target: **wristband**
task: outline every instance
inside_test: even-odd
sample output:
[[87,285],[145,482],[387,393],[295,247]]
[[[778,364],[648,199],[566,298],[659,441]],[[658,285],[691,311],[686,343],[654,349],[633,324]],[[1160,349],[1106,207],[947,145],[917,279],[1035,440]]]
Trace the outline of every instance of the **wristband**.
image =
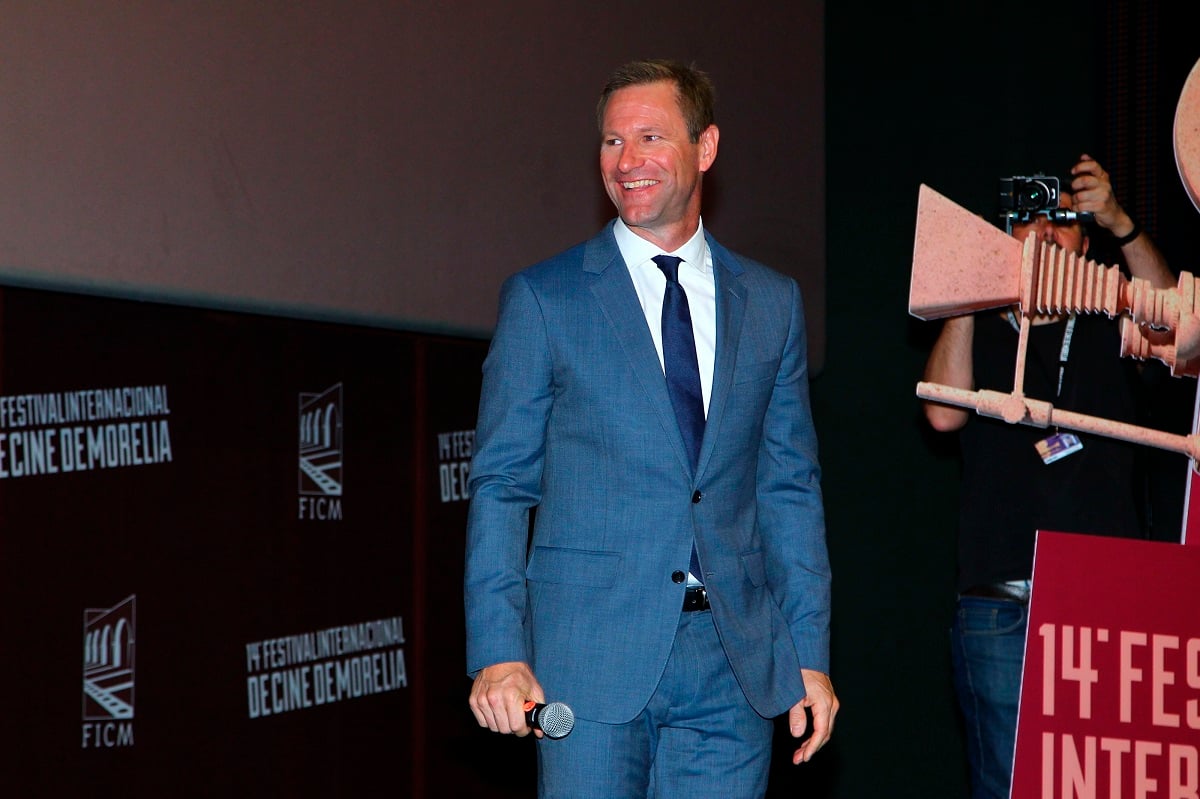
[[1143,231],[1141,226],[1135,219],[1133,229],[1126,235],[1119,237],[1113,237],[1117,245],[1122,247],[1136,239]]

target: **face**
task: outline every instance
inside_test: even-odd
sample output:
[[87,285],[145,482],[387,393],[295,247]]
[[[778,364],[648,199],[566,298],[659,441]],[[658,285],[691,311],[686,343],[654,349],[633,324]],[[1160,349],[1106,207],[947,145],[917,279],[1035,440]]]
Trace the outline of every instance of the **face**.
[[[1088,239],[1079,221],[1069,222],[1053,222],[1043,215],[1036,215],[1030,222],[1012,225],[1012,235],[1023,242],[1031,231],[1035,231],[1039,240],[1056,244],[1066,251],[1080,255],[1085,255],[1088,247]],[[1061,192],[1059,208],[1073,209],[1073,195]]]
[[668,81],[620,88],[610,96],[603,117],[600,156],[600,166],[605,189],[622,219],[635,233],[670,251],[683,244],[695,231],[699,223],[702,175],[710,168],[716,155],[719,130],[712,124],[692,143],[677,98],[675,85]]

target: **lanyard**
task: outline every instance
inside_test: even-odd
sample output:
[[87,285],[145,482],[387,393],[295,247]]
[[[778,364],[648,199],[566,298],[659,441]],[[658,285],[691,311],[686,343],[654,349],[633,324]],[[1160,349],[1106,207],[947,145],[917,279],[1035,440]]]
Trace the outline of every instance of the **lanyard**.
[[[1056,394],[1056,398],[1061,396],[1064,377],[1076,321],[1076,314],[1070,314],[1065,327],[1059,358],[1059,367]],[[1020,325],[1012,309],[1007,309],[1007,317],[1014,330],[1020,332]]]

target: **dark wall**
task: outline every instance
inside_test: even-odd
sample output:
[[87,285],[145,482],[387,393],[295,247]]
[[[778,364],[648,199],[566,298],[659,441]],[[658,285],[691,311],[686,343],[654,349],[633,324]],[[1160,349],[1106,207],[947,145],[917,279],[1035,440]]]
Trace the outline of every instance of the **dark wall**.
[[19,1],[0,5],[0,187],[0,278],[7,282],[399,327],[490,336],[503,277],[592,236],[613,213],[599,181],[595,102],[611,69],[633,58],[673,57],[710,71],[719,90],[720,154],[706,186],[705,221],[724,243],[798,278],[807,295],[816,361],[822,352],[824,243],[823,0],[740,5],[708,2],[578,4],[547,0],[424,2],[310,0],[181,4],[146,1],[51,4]]
[[[938,327],[906,315],[918,185],[926,183],[972,211],[992,215],[997,177],[1040,170],[1063,175],[1081,151],[1105,162],[1106,6],[1098,3],[1070,2],[1020,6],[938,2],[892,4],[831,2],[827,11],[828,317],[827,368],[814,384],[814,414],[821,440],[834,586],[834,675],[844,706],[833,742],[810,767],[834,797],[950,797],[967,795],[962,740],[950,683],[948,628],[952,611],[958,466],[955,442],[927,430],[913,392]],[[1168,116],[1200,47],[1182,40],[1186,26],[1162,9],[1151,51]],[[1190,230],[1169,230],[1173,266],[1193,270],[1198,218],[1190,207],[1178,216]],[[1159,189],[1162,197],[1178,195],[1178,178],[1167,173]],[[1116,184],[1116,191],[1125,203],[1132,187]],[[1170,124],[1161,129],[1170,158]]]

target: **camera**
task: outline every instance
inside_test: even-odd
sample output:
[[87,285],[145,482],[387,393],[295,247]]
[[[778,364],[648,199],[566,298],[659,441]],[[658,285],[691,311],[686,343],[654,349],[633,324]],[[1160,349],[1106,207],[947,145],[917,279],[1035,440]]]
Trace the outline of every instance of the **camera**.
[[1016,176],[999,179],[999,196],[1000,216],[1004,221],[1005,231],[1011,234],[1014,223],[1023,224],[1030,222],[1036,214],[1044,216],[1053,223],[1076,223],[1086,224],[1093,221],[1094,214],[1090,212],[1077,212],[1060,208],[1060,178],[1039,173],[1029,176]]
[[1057,177],[1039,174],[1031,176],[1017,176],[1000,179],[999,184],[1000,209],[1002,213],[1015,212],[1019,214],[1034,213],[1045,210],[1053,210],[1059,207],[1060,182]]

